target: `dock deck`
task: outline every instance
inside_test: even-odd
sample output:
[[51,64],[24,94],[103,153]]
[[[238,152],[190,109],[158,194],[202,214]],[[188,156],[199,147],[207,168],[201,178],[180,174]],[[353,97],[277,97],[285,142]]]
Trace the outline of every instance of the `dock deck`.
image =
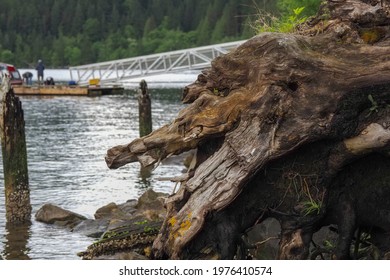
[[43,86],[17,86],[13,87],[14,93],[17,95],[64,95],[87,96],[98,96],[103,95],[122,94],[125,88],[119,87],[88,87],[60,85],[56,85],[52,86],[45,85]]

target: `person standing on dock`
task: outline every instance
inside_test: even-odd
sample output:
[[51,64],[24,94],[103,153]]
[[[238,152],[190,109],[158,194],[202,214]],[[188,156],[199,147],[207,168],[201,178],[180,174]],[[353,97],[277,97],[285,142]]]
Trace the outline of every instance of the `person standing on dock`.
[[44,79],[44,73],[45,67],[41,59],[38,60],[38,65],[36,67],[38,79],[38,84],[41,85],[39,84],[43,83]]

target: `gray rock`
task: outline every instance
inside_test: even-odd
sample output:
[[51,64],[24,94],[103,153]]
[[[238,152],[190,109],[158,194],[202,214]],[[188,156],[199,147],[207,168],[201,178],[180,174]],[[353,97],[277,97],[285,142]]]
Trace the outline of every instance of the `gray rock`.
[[119,208],[118,208],[117,204],[112,202],[98,209],[97,210],[94,215],[95,219],[102,219],[111,217]]
[[125,203],[117,205],[116,203],[109,203],[109,204],[102,207],[97,210],[94,215],[95,219],[129,219],[134,213],[136,211],[135,206],[137,204],[137,200],[130,200]]
[[164,219],[166,214],[166,210],[164,206],[164,201],[168,194],[156,192],[152,189],[148,189],[138,200],[136,207],[137,211],[134,214],[134,216],[142,216],[149,220],[154,221]]
[[250,253],[255,259],[268,260],[277,258],[279,246],[279,241],[280,225],[277,219],[269,218],[260,224],[255,225],[252,229],[247,232],[248,244],[256,244],[257,249],[251,249]]
[[164,193],[155,192],[154,190],[150,189],[148,189],[145,193],[141,195],[136,206],[137,210],[159,210],[164,209],[164,200],[168,195]]
[[136,208],[135,208],[138,202],[136,199],[131,199],[133,200],[129,200],[122,204],[119,204],[118,207],[119,209],[129,215],[133,215],[136,210]]
[[49,224],[55,224],[60,226],[64,226],[72,228],[76,225],[82,221],[88,219],[81,215],[62,208],[58,206],[51,204],[45,204],[37,211],[35,217],[37,221]]
[[97,238],[101,237],[103,233],[107,230],[109,224],[109,220],[107,219],[103,219],[95,220],[89,219],[81,222],[77,225],[74,227],[72,231],[78,233],[88,236],[88,237]]

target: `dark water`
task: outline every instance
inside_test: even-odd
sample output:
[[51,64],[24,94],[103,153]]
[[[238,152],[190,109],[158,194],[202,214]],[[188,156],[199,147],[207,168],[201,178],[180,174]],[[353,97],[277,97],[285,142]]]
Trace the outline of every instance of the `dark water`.
[[[156,178],[179,175],[183,167],[180,161],[160,165],[146,180],[141,178],[138,163],[134,163],[116,170],[109,170],[105,164],[104,157],[107,149],[119,144],[125,144],[138,137],[138,107],[135,92],[131,91],[124,95],[93,97],[21,97],[25,118],[30,190],[33,215],[44,203],[51,203],[91,218],[98,208],[111,202],[122,203],[129,199],[137,198],[150,186],[156,191],[171,192],[174,187],[173,183],[158,180]],[[5,223],[4,189],[2,163],[0,166],[0,254],[5,259],[78,259],[76,253],[83,250],[94,241],[87,237],[57,227],[36,222],[33,216],[31,226],[21,227],[13,227]],[[157,128],[172,121],[182,107],[179,100],[180,89],[152,90],[153,129]]]

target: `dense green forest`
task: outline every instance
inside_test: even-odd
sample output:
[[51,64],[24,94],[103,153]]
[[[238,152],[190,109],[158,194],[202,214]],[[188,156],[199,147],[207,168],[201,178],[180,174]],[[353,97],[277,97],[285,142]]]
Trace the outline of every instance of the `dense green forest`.
[[286,14],[294,8],[304,6],[306,15],[314,14],[321,0],[110,0],[6,0],[0,0],[0,61],[11,63],[22,68],[34,66],[38,59],[43,59],[48,67],[64,67],[167,51],[249,38],[256,34],[253,25],[259,12],[264,10],[279,16]]

